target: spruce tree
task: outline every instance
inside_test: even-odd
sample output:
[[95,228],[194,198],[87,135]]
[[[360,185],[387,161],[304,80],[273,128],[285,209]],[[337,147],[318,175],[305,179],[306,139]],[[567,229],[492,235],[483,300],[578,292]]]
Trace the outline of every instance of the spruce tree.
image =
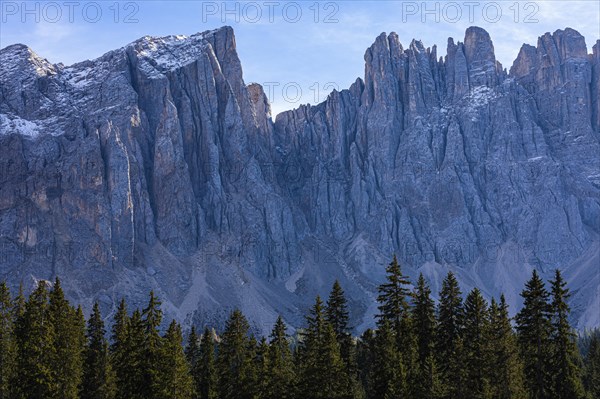
[[121,299],[116,313],[113,320],[111,339],[110,352],[111,367],[114,371],[115,375],[115,383],[116,393],[115,395],[117,399],[126,399],[128,382],[127,380],[128,374],[131,371],[128,359],[129,355],[127,346],[129,329],[129,319],[125,300]]
[[490,357],[488,351],[488,336],[489,329],[488,308],[487,303],[478,288],[474,288],[468,295],[465,301],[464,308],[464,349],[463,358],[466,378],[464,382],[463,391],[465,396],[474,399],[483,399],[489,397],[490,389],[489,363]]
[[434,357],[435,349],[435,331],[436,327],[435,310],[435,305],[431,295],[431,291],[425,280],[424,276],[421,273],[418,279],[416,290],[413,295],[414,305],[412,309],[412,322],[414,334],[416,338],[417,355],[416,379],[413,385],[413,395],[415,399],[429,399],[438,397],[440,394],[440,382]]
[[58,276],[49,295],[48,319],[54,331],[52,335],[53,339],[52,343],[53,347],[51,365],[53,376],[54,390],[53,397],[60,399],[77,399],[79,395],[79,389],[83,372],[83,359],[85,328],[85,322],[82,313],[77,311],[69,304],[64,295],[60,280]]
[[409,309],[409,300],[411,293],[409,287],[410,283],[409,278],[402,274],[401,268],[394,254],[392,261],[386,269],[386,282],[380,285],[378,289],[379,294],[377,299],[379,303],[378,325],[381,326],[382,321],[387,321],[392,329],[397,341],[397,347],[403,367],[406,372],[406,380],[407,386],[416,389],[417,369],[416,338],[413,333],[412,322]]
[[188,338],[187,344],[185,348],[185,355],[189,365],[192,370],[196,365],[198,361],[199,357],[200,349],[200,339],[196,331],[195,326],[192,326]]
[[218,385],[219,399],[252,399],[254,395],[255,389],[254,383],[251,379],[253,372],[253,353],[250,351],[249,324],[244,315],[238,310],[234,310],[231,314],[228,320],[219,345],[218,368],[219,381]]
[[550,308],[552,325],[552,330],[550,338],[552,349],[551,353],[552,357],[551,361],[550,370],[551,377],[553,381],[553,397],[557,399],[572,399],[582,398],[584,394],[581,378],[580,359],[576,341],[576,336],[571,327],[568,320],[570,309],[567,303],[570,294],[565,282],[562,277],[561,272],[557,269],[555,272],[555,278],[551,282],[551,289],[552,299]]
[[160,372],[159,376],[161,379],[157,385],[157,391],[154,397],[169,399],[191,399],[194,388],[194,384],[183,348],[183,338],[181,328],[177,322],[173,320],[170,324],[164,338],[164,342],[161,347],[160,366]]
[[377,399],[382,398],[386,399],[399,398],[407,396],[407,385],[406,370],[403,365],[400,353],[398,350],[396,336],[392,329],[388,320],[384,320],[377,331],[374,341],[371,372],[368,378],[369,383],[366,389],[368,399]]
[[215,344],[213,336],[210,330],[206,328],[201,338],[200,348],[198,360],[195,368],[191,369],[196,385],[197,397],[200,399],[216,399],[217,397],[218,379],[215,358]]
[[348,325],[349,319],[349,315],[347,301],[343,290],[337,279],[333,285],[332,289],[327,302],[326,311],[326,319],[332,326],[336,335],[339,344],[341,348],[342,357],[348,366],[351,366],[352,339],[350,334]]
[[350,333],[349,322],[349,314],[347,300],[344,292],[337,279],[334,283],[328,299],[325,313],[326,319],[332,326],[336,335],[337,341],[340,347],[340,353],[348,375],[350,385],[354,396],[360,396],[362,388],[359,383],[359,378],[356,354],[356,348],[355,343]]
[[375,358],[375,335],[373,329],[367,329],[360,337],[357,344],[357,361],[359,376],[362,387],[366,393],[366,397],[370,399],[372,396],[369,394],[375,390],[372,387],[371,377],[374,375],[373,367]]
[[163,340],[159,332],[159,328],[162,321],[162,316],[161,303],[151,290],[149,301],[147,307],[143,310],[142,315],[144,327],[143,362],[143,366],[145,376],[144,393],[147,399],[151,399],[156,398],[162,387],[160,386],[163,376],[161,375],[160,362],[162,351]]
[[17,360],[18,375],[16,383],[19,388],[20,398],[30,398],[34,399],[53,398],[56,391],[55,375],[52,362],[55,358],[54,353],[54,331],[48,317],[48,290],[46,281],[40,281],[26,302],[22,315],[18,318],[16,327],[17,347]]
[[23,316],[25,311],[26,301],[23,289],[23,285],[22,282],[19,286],[18,294],[17,295],[14,299],[13,304],[13,318],[15,321],[22,317]]
[[264,377],[266,381],[266,385],[263,399],[291,399],[295,397],[294,387],[295,379],[295,374],[293,361],[287,330],[282,318],[279,316],[275,324],[270,337],[271,339],[267,354],[268,361],[266,374]]
[[[117,398],[122,399],[148,399],[148,392],[152,389],[146,385],[147,381],[147,371],[146,366],[147,362],[145,348],[146,341],[145,334],[145,325],[140,312],[137,308],[121,327],[125,327],[124,341],[116,348],[114,340],[112,345],[113,364],[117,378]],[[123,316],[119,314],[124,309],[120,307],[118,312],[115,318],[118,320]],[[116,325],[113,328],[113,337],[117,333],[121,334],[123,331],[115,331]]]
[[267,392],[268,382],[267,377],[269,368],[270,368],[268,355],[269,347],[266,337],[263,336],[257,346],[255,356],[255,376],[257,383],[257,398],[264,398]]
[[7,399],[11,397],[11,384],[16,374],[16,339],[15,335],[13,305],[9,289],[4,281],[0,285],[0,399]]
[[197,334],[195,326],[192,326],[185,349],[185,355],[193,381],[193,391],[192,398],[197,399],[199,396],[199,386],[198,377],[195,372],[200,358],[200,339]]
[[550,362],[550,338],[551,326],[548,301],[549,295],[542,280],[534,269],[531,279],[527,283],[521,294],[524,300],[523,307],[516,317],[516,325],[521,356],[524,361],[524,369],[526,380],[526,386],[529,392],[530,399],[551,399],[552,380],[549,372]]
[[349,335],[348,328],[349,315],[346,297],[342,288],[337,279],[333,285],[328,299],[325,314],[326,312],[326,319],[332,326],[337,336],[343,338]]
[[[129,326],[126,343],[127,353],[126,357],[129,368],[125,376],[127,380],[129,398],[142,399],[140,398],[149,399],[153,394],[156,387],[147,385],[149,380],[148,376],[149,372],[148,364],[149,360],[147,347],[148,341],[147,329],[148,325],[140,311],[137,308],[132,314],[129,322]],[[157,366],[156,364],[152,366],[152,370],[156,370]]]
[[14,364],[15,372],[9,373],[10,377],[9,382],[9,398],[22,398],[23,396],[21,386],[22,376],[20,375],[19,368],[22,363],[19,357],[21,353],[20,346],[23,342],[22,339],[24,333],[23,328],[23,324],[26,304],[26,300],[24,295],[22,282],[19,286],[18,295],[13,299],[12,314],[12,326],[13,330],[15,358]]
[[490,376],[490,391],[492,399],[518,399],[526,397],[526,393],[524,385],[523,365],[519,356],[518,348],[515,334],[512,328],[504,295],[501,295],[499,305],[493,299],[490,308],[490,326],[488,336],[488,345],[490,356],[489,364]]
[[331,324],[326,320],[321,299],[317,296],[315,303],[306,318],[308,326],[303,336],[303,341],[300,349],[299,382],[298,390],[301,395],[315,399],[336,399],[347,398],[350,394],[349,379],[341,355],[335,332]]
[[461,293],[457,280],[453,273],[449,272],[442,284],[438,309],[438,319],[436,335],[436,341],[437,363],[439,365],[440,377],[443,387],[443,397],[446,399],[461,399],[464,380],[464,366],[462,361],[464,314]]
[[72,324],[70,327],[73,340],[73,344],[76,349],[72,348],[72,352],[77,352],[76,361],[72,363],[78,375],[78,386],[76,387],[77,393],[76,397],[80,399],[81,393],[81,386],[84,372],[85,352],[87,340],[86,333],[86,320],[81,305],[78,305],[74,311],[72,306],[70,306],[73,313]]
[[82,367],[83,367],[84,356],[85,348],[87,342],[86,331],[86,321],[82,306],[78,305],[75,311],[74,324],[75,334],[76,341],[80,349],[80,359]]
[[378,308],[380,313],[377,315],[379,326],[387,321],[396,332],[399,332],[402,322],[408,314],[408,304],[407,299],[410,294],[409,286],[410,282],[407,277],[402,274],[401,268],[394,254],[392,261],[386,269],[386,282],[380,285],[378,289],[379,293],[377,300],[379,304]]
[[260,370],[263,366],[260,357],[261,357],[259,343],[253,333],[251,334],[247,349],[248,357],[249,361],[246,374],[245,375],[245,380],[244,385],[248,387],[248,391],[245,393],[247,398],[259,398],[260,396],[263,381],[259,380],[259,374]]
[[585,356],[584,382],[586,390],[591,399],[600,399],[600,334],[597,330],[596,333],[591,335],[586,357]]
[[81,389],[81,399],[114,399],[116,391],[114,374],[110,362],[108,347],[108,343],[105,337],[106,333],[98,304],[99,303],[95,303],[87,325],[87,343],[85,351],[84,371]]
[[353,399],[359,394],[356,391],[355,379],[351,376],[341,355],[340,345],[338,343],[335,331],[330,323],[326,322],[322,336],[322,341],[317,344],[321,348],[318,360],[319,367],[324,373],[321,383],[322,390],[319,396],[324,399]]

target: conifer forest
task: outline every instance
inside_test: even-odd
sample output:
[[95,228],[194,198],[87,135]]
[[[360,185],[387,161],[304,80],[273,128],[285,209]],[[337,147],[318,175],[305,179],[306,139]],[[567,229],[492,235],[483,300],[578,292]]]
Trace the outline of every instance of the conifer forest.
[[41,281],[27,298],[22,291],[12,294],[4,282],[0,286],[0,399],[396,399],[585,399],[600,398],[600,335],[599,330],[576,332],[569,323],[569,290],[558,269],[551,281],[545,283],[535,271],[521,291],[523,305],[513,318],[503,296],[488,302],[477,288],[464,295],[454,274],[446,275],[436,304],[423,275],[415,282],[408,280],[395,257],[386,269],[387,280],[379,286],[377,327],[352,337],[347,300],[342,287],[336,281],[327,299],[317,297],[305,316],[305,327],[291,335],[282,317],[278,318],[269,337],[253,336],[249,322],[239,310],[232,311],[224,329],[217,332],[209,326],[186,331],[175,321],[163,326],[160,298],[150,292],[147,307],[131,310],[123,300],[116,313],[105,322],[97,303],[86,321],[83,311],[66,300],[58,278],[51,284]]

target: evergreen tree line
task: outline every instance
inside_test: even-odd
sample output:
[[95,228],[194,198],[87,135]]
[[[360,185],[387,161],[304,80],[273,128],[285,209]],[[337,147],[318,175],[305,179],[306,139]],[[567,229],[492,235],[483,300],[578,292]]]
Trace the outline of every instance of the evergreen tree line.
[[129,312],[123,299],[113,317],[111,331],[106,331],[97,303],[86,323],[81,307],[75,308],[65,299],[59,278],[51,287],[43,281],[26,299],[21,290],[13,299],[5,283],[0,284],[0,399],[351,399],[512,399],[600,399],[600,333],[587,334],[584,341],[585,357],[580,354],[575,333],[569,324],[568,290],[559,270],[547,287],[535,270],[522,293],[524,304],[512,323],[504,296],[488,303],[476,287],[464,299],[455,276],[451,272],[444,278],[437,307],[424,277],[420,276],[414,289],[395,258],[386,269],[387,279],[379,288],[377,327],[366,331],[358,339],[350,334],[348,305],[342,287],[336,281],[326,302],[318,296],[306,317],[305,328],[291,337],[282,318],[278,318],[269,337],[256,338],[251,332],[249,322],[238,309],[232,312],[221,335],[207,328],[200,334],[193,327],[184,343],[181,326],[174,320],[161,335],[162,312],[160,300],[151,292],[147,307]]

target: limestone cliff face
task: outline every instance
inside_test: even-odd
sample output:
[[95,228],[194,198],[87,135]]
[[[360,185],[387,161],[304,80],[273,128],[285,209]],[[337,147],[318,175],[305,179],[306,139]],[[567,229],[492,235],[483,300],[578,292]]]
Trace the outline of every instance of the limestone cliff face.
[[579,327],[599,323],[592,310],[599,305],[598,276],[600,220],[600,69],[599,42],[588,55],[584,38],[571,28],[540,37],[537,47],[524,45],[508,74],[496,60],[490,35],[480,28],[468,28],[463,42],[448,41],[447,56],[438,58],[437,50],[414,40],[405,50],[396,34],[380,35],[365,55],[365,76],[346,90],[332,93],[324,103],[281,113],[273,124],[268,102],[260,85],[245,85],[231,27],[190,36],[146,37],[94,60],[66,67],[49,63],[22,45],[0,49],[0,275],[15,285],[21,280],[62,277],[70,297],[87,305],[99,299],[108,315],[121,295],[140,304],[151,287],[161,294],[167,314],[190,323],[219,323],[230,307],[240,306],[261,330],[267,330],[279,312],[293,325],[301,324],[300,315],[316,293],[326,293],[335,278],[340,279],[351,297],[357,329],[369,325],[375,309],[373,296],[391,254],[396,253],[413,279],[422,271],[437,291],[442,276],[450,269],[457,272],[465,290],[477,284],[490,296],[506,292],[513,305],[532,267],[546,274],[563,267],[575,293],[573,300]]

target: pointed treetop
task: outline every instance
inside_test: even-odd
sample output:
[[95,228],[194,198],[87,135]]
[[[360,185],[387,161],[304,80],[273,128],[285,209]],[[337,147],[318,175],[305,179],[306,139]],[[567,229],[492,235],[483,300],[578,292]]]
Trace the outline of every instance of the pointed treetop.
[[392,261],[386,268],[386,281],[378,287],[379,294],[377,300],[380,304],[378,308],[380,313],[377,315],[380,325],[382,321],[387,320],[397,329],[403,318],[407,317],[408,313],[408,306],[407,299],[411,294],[408,287],[411,283],[407,276],[403,275],[399,264],[394,254]]
[[286,339],[287,335],[287,328],[281,316],[278,316],[278,317],[271,333],[271,337],[272,341],[279,341],[283,339]]
[[344,335],[348,334],[348,329],[349,313],[344,291],[338,281],[336,280],[333,285],[328,301],[327,300],[326,317],[327,321],[332,324],[332,325],[339,339]]

